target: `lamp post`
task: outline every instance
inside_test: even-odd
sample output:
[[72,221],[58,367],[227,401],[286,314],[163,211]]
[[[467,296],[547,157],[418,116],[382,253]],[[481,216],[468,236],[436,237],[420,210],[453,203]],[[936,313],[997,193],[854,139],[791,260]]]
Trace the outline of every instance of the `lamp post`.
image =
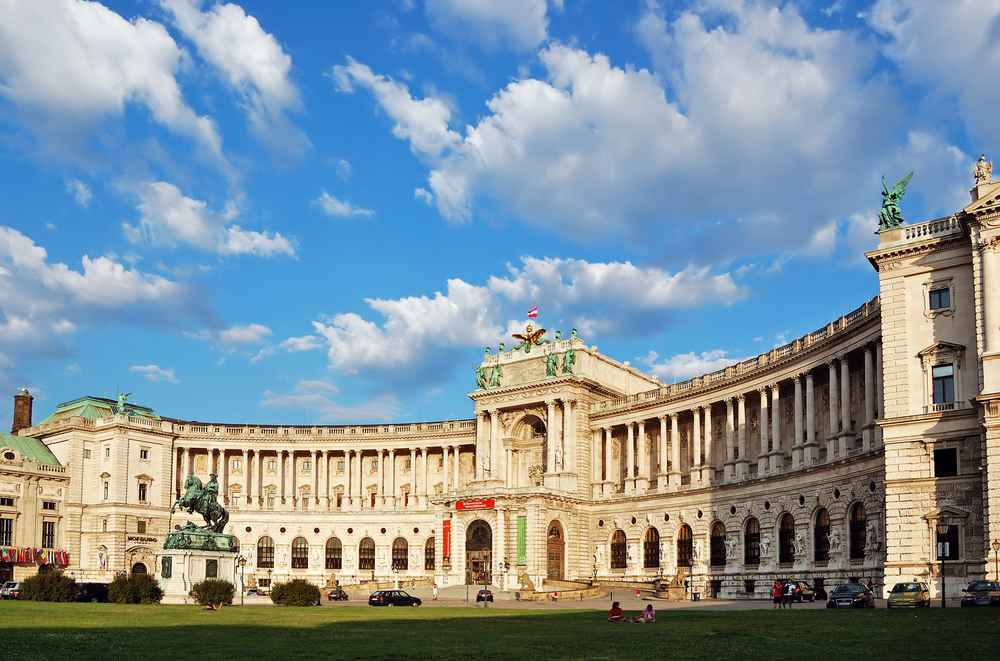
[[484,553],[484,568],[483,572],[484,586],[484,599],[483,597],[484,608],[488,608],[488,598],[489,594],[488,585],[488,577],[491,564],[490,551],[487,549]]
[[509,570],[510,564],[506,556],[505,556],[503,561],[504,575],[504,591],[509,591],[508,583],[508,579],[507,575]]
[[[942,608],[946,607],[945,561],[947,555],[944,545],[948,542],[938,542],[938,555],[941,562],[941,581],[942,585],[941,606]],[[939,536],[947,535],[949,529],[949,523],[943,519],[938,519],[936,526],[936,530]]]
[[273,569],[268,569],[268,573],[267,571],[268,577],[268,594],[270,594],[272,590],[271,577]]
[[995,554],[995,580],[1000,581],[1000,540],[994,540],[991,545],[993,550]]
[[240,567],[241,589],[241,607],[244,603],[245,588],[244,575],[244,570],[247,560],[243,555],[239,555],[238,560]]
[[882,547],[881,542],[877,540],[872,542],[872,548],[874,555],[875,562],[877,565],[879,558],[879,554]]

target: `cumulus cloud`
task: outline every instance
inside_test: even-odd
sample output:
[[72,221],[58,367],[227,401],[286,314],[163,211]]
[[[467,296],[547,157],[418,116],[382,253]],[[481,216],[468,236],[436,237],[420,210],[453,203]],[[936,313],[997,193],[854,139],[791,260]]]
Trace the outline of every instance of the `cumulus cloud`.
[[257,345],[265,343],[267,338],[272,334],[272,330],[268,327],[260,324],[252,323],[244,326],[236,326],[215,330],[208,330],[189,334],[200,339],[211,341],[222,347],[227,348],[245,345]]
[[321,197],[313,202],[319,205],[326,214],[333,216],[341,216],[348,217],[356,215],[360,215],[369,217],[374,215],[374,211],[353,206],[347,202],[343,202],[332,196],[323,189]]
[[85,208],[87,207],[89,202],[92,197],[92,193],[88,186],[83,182],[76,178],[66,179],[66,190],[73,195],[76,202]]
[[206,202],[184,196],[176,185],[161,181],[135,185],[134,190],[142,202],[136,207],[142,215],[137,225],[122,224],[127,236],[132,243],[163,243],[171,245],[185,243],[200,250],[215,252],[221,255],[253,254],[266,257],[282,254],[294,256],[295,250],[292,242],[280,234],[245,230],[236,224],[225,226],[239,215],[235,203],[230,201],[222,213],[211,211]]
[[698,355],[693,352],[676,355],[657,363],[659,356],[655,351],[650,351],[647,356],[637,361],[646,365],[649,373],[656,376],[662,381],[666,383],[686,380],[693,377],[717,371],[726,368],[731,361],[727,361],[725,351],[717,349],[705,352]]
[[457,279],[448,280],[447,293],[391,300],[366,299],[369,306],[386,320],[381,326],[355,313],[342,313],[313,322],[314,334],[288,339],[280,345],[291,352],[325,347],[331,367],[352,374],[364,368],[384,369],[419,366],[439,351],[457,347],[480,347],[500,342],[511,333],[523,330],[522,308],[538,305],[548,319],[578,327],[585,335],[642,334],[662,329],[675,309],[699,305],[724,304],[740,298],[745,292],[726,274],[712,274],[706,269],[688,269],[675,273],[624,263],[591,263],[582,260],[522,258],[523,268],[510,267],[508,276],[491,278],[485,286],[476,286]]
[[[546,39],[548,22],[546,0],[507,0],[500,2],[489,0],[426,0],[426,10],[429,21],[434,29],[457,39],[475,44],[487,50],[494,50],[501,47],[507,47],[516,50],[527,50],[533,48]],[[561,0],[553,3],[562,6]]]
[[128,104],[138,104],[148,108],[154,120],[178,134],[192,138],[211,155],[221,160],[221,139],[212,119],[196,114],[184,100],[175,75],[185,54],[161,24],[139,17],[129,21],[99,3],[80,0],[34,0],[30,2],[3,2],[0,32],[0,96],[16,110],[17,120],[29,127],[46,148],[66,157],[88,151],[87,136],[90,128],[107,117],[121,118]]
[[160,4],[172,14],[174,24],[197,48],[199,55],[217,68],[232,91],[239,95],[248,114],[252,131],[276,154],[285,157],[299,157],[309,145],[308,138],[287,118],[287,112],[300,110],[301,104],[299,89],[290,81],[291,57],[284,52],[274,36],[264,31],[255,17],[248,15],[236,4],[216,4],[207,11],[201,11],[202,0],[161,0]]
[[134,366],[130,367],[130,371],[142,373],[146,378],[154,382],[166,381],[173,383],[179,383],[176,378],[172,369],[168,370],[163,369],[156,365],[147,365],[145,366]]
[[294,390],[294,394],[279,394],[268,390],[259,405],[275,408],[299,410],[304,409],[316,412],[320,423],[339,423],[364,421],[377,422],[398,420],[399,414],[398,402],[393,396],[384,395],[357,406],[348,406],[335,401],[327,395],[340,394],[340,390],[334,385],[328,382],[303,380],[298,382]]

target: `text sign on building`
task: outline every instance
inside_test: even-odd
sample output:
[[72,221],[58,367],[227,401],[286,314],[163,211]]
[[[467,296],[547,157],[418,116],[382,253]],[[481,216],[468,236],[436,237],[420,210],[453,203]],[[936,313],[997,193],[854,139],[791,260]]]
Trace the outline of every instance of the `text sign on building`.
[[469,510],[490,509],[495,507],[495,499],[487,499],[483,500],[476,500],[456,501],[456,510]]

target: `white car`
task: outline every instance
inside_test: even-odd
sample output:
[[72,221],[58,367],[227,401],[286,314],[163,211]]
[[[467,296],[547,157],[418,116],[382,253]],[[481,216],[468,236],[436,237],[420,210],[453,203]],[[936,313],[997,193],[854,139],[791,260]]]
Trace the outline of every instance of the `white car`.
[[20,591],[20,583],[16,581],[7,581],[0,590],[0,598],[5,599],[17,599]]

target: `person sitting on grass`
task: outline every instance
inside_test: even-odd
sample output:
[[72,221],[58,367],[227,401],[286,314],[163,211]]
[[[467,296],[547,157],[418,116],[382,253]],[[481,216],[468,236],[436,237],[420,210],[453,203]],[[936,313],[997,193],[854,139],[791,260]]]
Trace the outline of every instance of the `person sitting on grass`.
[[626,620],[624,612],[620,607],[619,601],[614,602],[610,611],[608,621],[611,622],[625,622]]
[[638,623],[646,623],[655,622],[655,612],[653,608],[652,604],[648,604],[645,608],[640,615],[635,621]]

